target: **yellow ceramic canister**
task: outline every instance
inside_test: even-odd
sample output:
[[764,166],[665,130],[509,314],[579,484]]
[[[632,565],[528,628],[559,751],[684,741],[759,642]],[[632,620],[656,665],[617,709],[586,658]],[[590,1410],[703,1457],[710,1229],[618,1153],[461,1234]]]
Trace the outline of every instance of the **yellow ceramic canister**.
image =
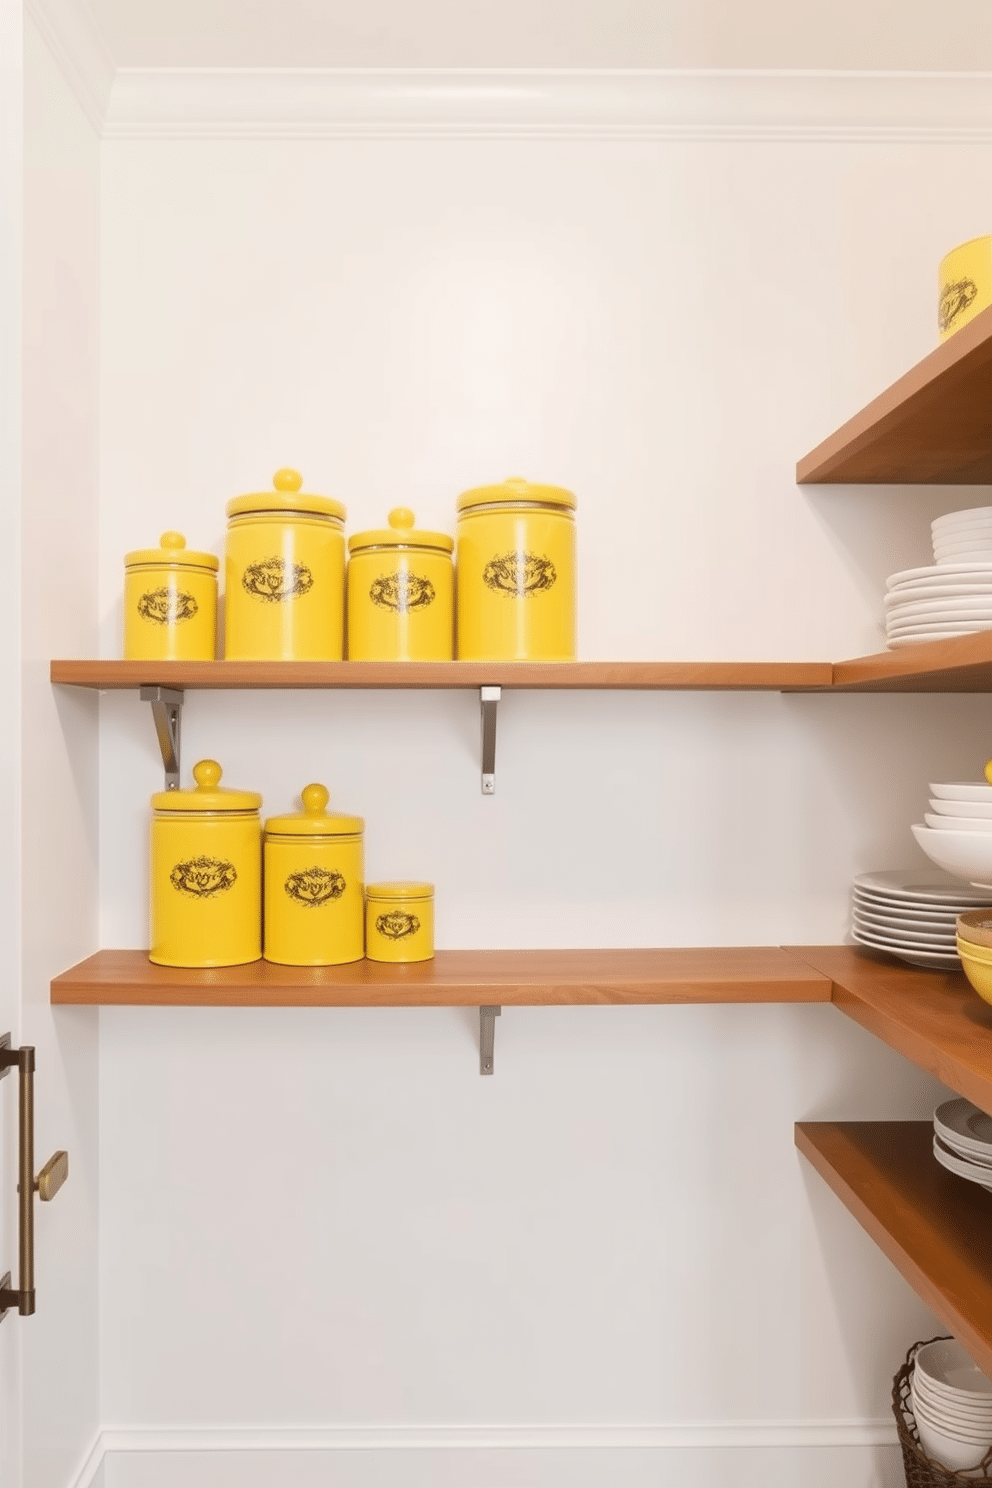
[[357,961],[364,957],[364,893],[363,818],[326,811],[330,795],[324,785],[313,783],[302,790],[303,812],[271,818],[265,824],[264,871],[264,959],[286,965],[335,965]]
[[217,586],[218,559],[211,554],[187,550],[185,536],[171,530],[161,535],[159,548],[129,552],[125,557],[124,620],[124,658],[142,660],[214,660],[216,652]]
[[564,489],[512,477],[502,484],[469,490],[458,498],[457,573],[457,655],[462,660],[574,660],[576,623],[574,494]]
[[366,955],[369,960],[396,963],[420,962],[434,957],[434,887],[431,883],[398,881],[369,884],[366,891]]
[[453,654],[454,594],[453,539],[446,534],[416,529],[414,512],[398,507],[388,514],[389,528],[354,534],[348,541],[347,607],[349,660],[451,661]]
[[982,236],[964,243],[949,252],[940,263],[938,285],[938,320],[940,335],[942,341],[966,324],[992,303],[992,236]]
[[260,959],[261,952],[261,855],[260,794],[219,787],[222,769],[214,760],[203,760],[193,767],[195,789],[158,792],[152,798],[150,909],[150,961],[166,966],[213,967],[242,964]]
[[301,474],[284,468],[273,476],[274,491],[238,496],[227,504],[225,654],[228,659],[341,660],[343,654],[345,552],[343,530],[345,507],[336,499],[303,493]]

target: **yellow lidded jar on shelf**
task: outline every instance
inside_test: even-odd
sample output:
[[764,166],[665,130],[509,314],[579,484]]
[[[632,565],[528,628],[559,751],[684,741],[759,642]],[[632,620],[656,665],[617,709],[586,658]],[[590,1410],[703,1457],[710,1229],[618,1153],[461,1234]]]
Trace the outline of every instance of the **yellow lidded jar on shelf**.
[[414,512],[400,507],[388,513],[389,528],[354,534],[348,541],[349,555],[347,583],[348,659],[415,661],[451,660],[453,655],[454,576],[451,556],[455,541],[446,534],[416,529]]
[[324,785],[313,783],[301,792],[304,811],[271,818],[265,824],[264,869],[264,958],[278,964],[313,966],[345,964],[364,958],[364,893],[363,818],[326,811],[330,795]]
[[992,303],[992,236],[982,236],[963,243],[949,252],[940,262],[938,278],[938,322],[941,342],[973,319]]
[[345,553],[343,532],[346,509],[340,501],[302,492],[302,475],[284,468],[273,476],[274,491],[238,496],[227,504],[225,654],[228,659],[257,660],[341,660],[343,655]]
[[193,767],[195,789],[159,792],[152,796],[150,907],[150,960],[156,964],[185,967],[216,967],[249,963],[261,957],[261,837],[259,793],[220,788],[221,766],[213,760],[203,760]]
[[381,962],[404,963],[425,961],[434,958],[434,885],[425,882],[397,881],[369,884],[366,891],[366,954],[368,959]]
[[531,483],[512,477],[502,484],[473,489],[458,497],[457,568],[457,655],[462,660],[574,660],[576,627],[574,494],[562,488]]
[[218,559],[212,554],[187,550],[185,536],[171,530],[161,535],[159,549],[129,551],[125,557],[124,616],[124,658],[139,660],[214,660],[216,652],[217,590]]

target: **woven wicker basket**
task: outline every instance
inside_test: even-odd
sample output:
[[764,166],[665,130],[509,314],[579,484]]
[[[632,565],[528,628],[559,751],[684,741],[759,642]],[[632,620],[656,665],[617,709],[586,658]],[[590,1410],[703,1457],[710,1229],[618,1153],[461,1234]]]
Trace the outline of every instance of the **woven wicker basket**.
[[992,1483],[992,1447],[986,1454],[981,1463],[965,1472],[957,1472],[947,1468],[928,1457],[921,1444],[912,1410],[911,1385],[916,1353],[933,1339],[915,1343],[894,1379],[892,1395],[893,1408],[903,1459],[907,1488],[954,1488],[958,1485]]

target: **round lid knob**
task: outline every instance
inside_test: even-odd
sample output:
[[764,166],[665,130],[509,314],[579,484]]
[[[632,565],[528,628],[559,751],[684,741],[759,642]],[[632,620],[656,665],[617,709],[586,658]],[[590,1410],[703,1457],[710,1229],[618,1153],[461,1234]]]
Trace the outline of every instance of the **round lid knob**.
[[318,816],[324,813],[329,802],[329,793],[326,787],[318,783],[312,783],[303,788],[301,797],[305,813],[309,816]]
[[398,507],[389,512],[388,519],[390,528],[399,531],[408,531],[414,528],[415,522],[415,513],[408,508]]
[[303,476],[297,471],[290,468],[281,468],[273,475],[273,485],[276,490],[287,493],[294,493],[301,490],[303,483]]
[[176,531],[167,531],[162,534],[160,538],[160,545],[162,549],[167,550],[178,551],[186,548],[186,540],[184,535]]
[[210,759],[204,759],[194,765],[192,773],[198,789],[206,791],[216,791],[223,772],[219,763]]

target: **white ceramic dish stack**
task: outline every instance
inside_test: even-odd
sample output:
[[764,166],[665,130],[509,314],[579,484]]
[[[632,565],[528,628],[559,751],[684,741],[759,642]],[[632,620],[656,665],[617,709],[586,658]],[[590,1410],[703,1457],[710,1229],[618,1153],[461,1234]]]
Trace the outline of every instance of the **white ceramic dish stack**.
[[953,1471],[962,1472],[977,1467],[992,1446],[992,1381],[982,1373],[955,1339],[939,1339],[920,1348],[916,1354],[912,1382],[912,1407],[922,1446],[929,1457]]
[[949,873],[967,881],[974,887],[985,889],[992,887],[992,784],[979,781],[930,784],[932,794],[924,822],[913,825],[912,830],[918,844],[932,861]]
[[956,919],[964,910],[992,905],[992,892],[977,891],[948,874],[926,868],[863,873],[852,884],[852,938],[858,943],[877,950],[883,950],[915,966],[936,970],[959,970],[961,965],[956,946]]
[[933,1150],[936,1160],[949,1171],[992,1192],[992,1118],[964,1098],[956,1098],[941,1105],[935,1112]]
[[887,643],[891,649],[992,628],[992,506],[950,513],[931,523],[935,566],[899,572],[888,579],[885,603]]

